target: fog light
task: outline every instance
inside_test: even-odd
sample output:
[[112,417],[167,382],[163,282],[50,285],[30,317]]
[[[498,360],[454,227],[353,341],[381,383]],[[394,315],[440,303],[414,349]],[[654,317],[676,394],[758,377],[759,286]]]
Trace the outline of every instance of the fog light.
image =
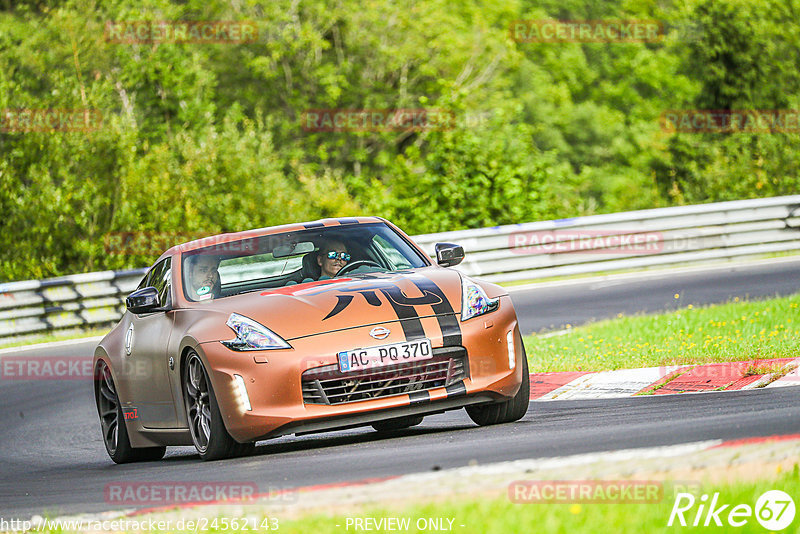
[[509,362],[509,368],[513,370],[515,367],[516,362],[515,356],[514,339],[513,330],[507,333],[507,347]]
[[244,380],[242,376],[234,373],[234,382],[237,395],[239,399],[240,407],[243,408],[243,411],[252,411],[251,405],[249,399]]

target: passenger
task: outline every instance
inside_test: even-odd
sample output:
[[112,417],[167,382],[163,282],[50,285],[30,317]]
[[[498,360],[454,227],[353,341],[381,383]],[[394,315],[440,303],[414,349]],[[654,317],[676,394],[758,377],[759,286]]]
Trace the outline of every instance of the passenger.
[[346,247],[341,241],[327,241],[320,248],[319,254],[317,256],[317,262],[320,267],[321,272],[319,280],[329,279],[334,277],[350,260],[351,256],[347,251]]
[[188,292],[191,299],[196,301],[207,300],[220,297],[221,289],[220,278],[218,270],[220,259],[217,255],[199,254],[188,258],[187,264],[189,272],[188,277]]

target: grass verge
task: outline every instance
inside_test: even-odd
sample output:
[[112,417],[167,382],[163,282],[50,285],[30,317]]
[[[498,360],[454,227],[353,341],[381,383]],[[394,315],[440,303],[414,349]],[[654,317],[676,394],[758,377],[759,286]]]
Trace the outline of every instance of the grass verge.
[[576,371],[590,371],[779,358],[792,358],[800,356],[800,294],[787,297],[756,301],[742,301],[737,298],[725,304],[697,308],[690,306],[678,311],[655,315],[625,316],[569,329],[565,335],[545,337],[535,335],[524,338],[531,372]]
[[[355,531],[354,520],[408,519],[409,528],[404,532],[428,532],[432,528],[422,529],[417,526],[431,525],[430,520],[440,520],[445,527],[452,520],[450,532],[457,533],[507,534],[516,532],[593,533],[602,531],[617,532],[673,532],[680,530],[725,532],[731,530],[744,533],[765,531],[755,516],[757,499],[767,491],[780,489],[796,499],[800,492],[800,481],[796,466],[794,472],[759,481],[702,484],[702,490],[694,489],[695,505],[682,514],[688,526],[682,528],[676,515],[671,528],[668,523],[678,492],[665,491],[664,497],[659,502],[648,504],[630,504],[612,503],[514,504],[505,496],[489,499],[469,499],[411,506],[397,510],[376,508],[353,514],[330,516],[312,516],[300,519],[280,522],[280,531],[287,533],[337,533]],[[718,491],[717,507],[729,504],[718,517],[723,526],[715,526],[713,518],[708,528],[702,528],[709,508],[706,501],[697,527],[692,526],[703,494],[707,494],[709,502]],[[728,524],[728,515],[733,507],[741,504],[749,506],[752,512],[750,517],[739,517],[737,521],[747,521],[744,525],[736,528]],[[796,517],[784,532],[797,532],[800,517]],[[779,511],[782,505],[769,504],[770,509]],[[387,529],[374,528],[376,532],[389,532]],[[686,496],[680,505],[689,503]]]

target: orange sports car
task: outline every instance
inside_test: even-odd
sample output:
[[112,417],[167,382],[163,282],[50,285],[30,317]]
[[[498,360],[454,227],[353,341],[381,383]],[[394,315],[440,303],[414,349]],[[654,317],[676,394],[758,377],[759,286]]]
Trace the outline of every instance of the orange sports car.
[[204,460],[247,454],[257,441],[277,436],[370,425],[380,432],[418,425],[425,415],[463,408],[479,426],[520,420],[529,406],[529,382],[527,361],[512,301],[504,288],[469,278],[450,268],[464,259],[463,247],[445,243],[436,244],[437,265],[405,234],[383,218],[371,217],[331,219],[221,235],[174,246],[161,255],[126,302],[127,312],[94,350],[95,396],[105,446],[114,463],[162,458],[168,445],[193,445]]

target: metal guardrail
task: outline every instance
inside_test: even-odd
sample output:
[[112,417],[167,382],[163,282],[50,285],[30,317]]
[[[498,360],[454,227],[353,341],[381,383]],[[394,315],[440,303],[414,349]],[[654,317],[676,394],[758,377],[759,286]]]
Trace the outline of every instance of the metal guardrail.
[[[455,268],[466,274],[494,282],[508,282],[558,276],[644,268],[667,265],[725,260],[789,251],[800,251],[800,195],[646,210],[414,236],[414,240],[433,258],[436,242],[454,242],[462,245],[467,254],[463,263]],[[25,281],[0,284],[0,338],[5,340],[28,337],[52,331],[106,325],[116,322],[124,311],[123,298],[138,285],[147,269],[136,269],[125,271],[108,271],[75,275],[40,281]]]
[[800,251],[800,195],[646,210],[424,235],[413,238],[429,253],[433,255],[435,242],[454,242],[462,245],[467,253],[464,262],[456,268],[468,275],[499,283],[550,277],[644,268],[674,264],[695,263],[742,258],[789,251]]
[[35,280],[0,284],[0,339],[11,338],[22,338],[26,335],[111,324],[118,321],[124,311],[124,297],[134,290],[146,272],[147,268],[122,271],[106,271],[67,276],[39,281]]

